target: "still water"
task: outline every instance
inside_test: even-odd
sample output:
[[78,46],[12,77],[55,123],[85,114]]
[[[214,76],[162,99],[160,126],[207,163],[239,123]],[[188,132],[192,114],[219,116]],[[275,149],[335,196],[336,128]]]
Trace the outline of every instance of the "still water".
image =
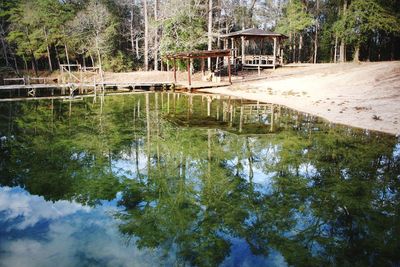
[[315,117],[271,105],[236,99],[203,95],[186,95],[171,93],[154,93],[123,96],[109,96],[94,102],[91,97],[78,101],[47,100],[0,103],[0,266],[285,266],[400,266],[400,140],[393,136],[329,124]]

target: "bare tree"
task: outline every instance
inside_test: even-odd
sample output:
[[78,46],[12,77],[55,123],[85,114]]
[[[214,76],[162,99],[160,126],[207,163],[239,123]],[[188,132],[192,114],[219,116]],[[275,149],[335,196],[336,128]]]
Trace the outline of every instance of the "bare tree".
[[85,9],[77,14],[74,20],[72,21],[70,29],[77,39],[81,41],[80,45],[83,49],[87,49],[90,53],[94,47],[94,52],[97,56],[98,64],[100,71],[101,78],[103,81],[103,74],[102,57],[104,52],[107,48],[108,41],[107,34],[107,28],[111,26],[110,19],[111,19],[111,15],[107,9],[108,8],[97,0],[91,0]]
[[145,71],[148,71],[149,65],[149,60],[148,56],[149,50],[149,30],[148,15],[147,4],[147,0],[143,0],[143,4],[144,20],[144,26],[145,30],[144,35],[144,67]]
[[154,0],[154,18],[155,24],[154,41],[154,70],[157,71],[158,69],[158,45],[159,47],[158,40],[158,29],[159,31],[158,24],[158,14],[159,4],[159,0]]
[[[212,0],[208,0],[208,49],[209,51],[212,50],[212,46],[213,38],[212,34],[213,16],[213,2]],[[211,71],[211,58],[208,58],[208,71]]]

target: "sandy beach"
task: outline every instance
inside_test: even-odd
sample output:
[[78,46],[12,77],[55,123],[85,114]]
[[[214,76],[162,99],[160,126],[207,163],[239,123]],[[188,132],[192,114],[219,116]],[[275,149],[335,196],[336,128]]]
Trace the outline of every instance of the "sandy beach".
[[232,86],[202,90],[203,92],[216,93],[282,105],[300,111],[316,115],[335,123],[400,135],[400,61],[368,63],[325,64],[290,66],[263,73],[264,77],[251,81],[236,81]]

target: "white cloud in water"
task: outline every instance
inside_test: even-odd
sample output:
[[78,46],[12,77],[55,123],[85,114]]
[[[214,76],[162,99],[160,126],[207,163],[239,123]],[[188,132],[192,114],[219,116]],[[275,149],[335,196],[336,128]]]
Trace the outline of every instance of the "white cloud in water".
[[55,202],[47,202],[43,197],[30,195],[27,192],[20,189],[13,189],[9,187],[0,187],[0,210],[4,215],[5,220],[14,220],[22,215],[23,220],[13,225],[12,227],[21,230],[28,228],[33,226],[42,220],[48,220],[60,218],[81,211],[88,212],[90,208],[77,203],[63,200]]
[[58,222],[51,224],[50,228],[45,237],[45,241],[24,238],[5,242],[1,249],[6,256],[1,258],[2,266],[39,267],[51,267],[55,266],[59,267],[78,266],[153,266],[158,265],[159,257],[156,252],[148,250],[140,250],[132,246],[125,246],[122,241],[118,238],[118,234],[113,232],[117,229],[106,223],[99,230],[95,225],[91,232],[92,223],[97,223],[90,220],[75,219],[70,222]]
[[[0,237],[0,267],[7,266],[23,267],[27,266],[31,267],[96,266],[138,266],[173,265],[174,259],[171,257],[160,263],[161,251],[144,249],[140,250],[134,246],[127,246],[124,240],[118,232],[117,223],[109,214],[113,211],[113,207],[91,209],[76,203],[67,201],[47,202],[41,197],[30,195],[21,189],[6,188],[0,188],[0,224],[6,221],[6,225],[14,225],[7,230],[7,237]],[[49,222],[44,226],[40,226],[43,219]]]

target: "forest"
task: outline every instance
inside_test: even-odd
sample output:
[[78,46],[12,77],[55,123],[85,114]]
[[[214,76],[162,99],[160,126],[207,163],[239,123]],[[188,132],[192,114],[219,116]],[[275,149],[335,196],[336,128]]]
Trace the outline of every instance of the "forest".
[[284,45],[286,62],[299,62],[316,63],[329,62],[398,60],[400,56],[400,0],[394,0],[183,0],[1,0],[0,5],[0,72],[13,72],[17,74],[21,72],[55,71],[59,69],[61,64],[80,64],[84,66],[101,67],[106,71],[161,70],[165,68],[163,54],[181,51],[223,49],[220,35],[249,28],[257,28],[282,33],[288,37]]

